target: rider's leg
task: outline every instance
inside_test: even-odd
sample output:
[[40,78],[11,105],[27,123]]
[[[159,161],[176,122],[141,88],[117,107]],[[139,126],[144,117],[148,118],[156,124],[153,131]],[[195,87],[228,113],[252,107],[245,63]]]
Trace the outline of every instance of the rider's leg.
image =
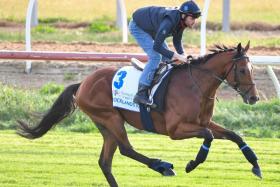
[[140,78],[138,89],[138,93],[136,95],[133,102],[147,104],[151,104],[148,97],[148,90],[151,84],[154,77],[155,72],[161,60],[161,55],[157,52],[153,50],[153,48],[154,42],[152,37],[147,33],[137,26],[135,22],[132,20],[129,25],[129,29],[131,33],[134,37],[141,48],[147,53],[148,57],[148,62],[144,69]]
[[149,56],[149,60],[142,73],[140,79],[138,89],[138,91],[135,97],[134,98],[134,102],[139,103],[141,103],[147,105],[151,105],[152,103],[149,99],[148,89],[149,89],[153,80],[154,76],[155,73],[161,58],[159,54],[155,52],[154,54],[150,54]]

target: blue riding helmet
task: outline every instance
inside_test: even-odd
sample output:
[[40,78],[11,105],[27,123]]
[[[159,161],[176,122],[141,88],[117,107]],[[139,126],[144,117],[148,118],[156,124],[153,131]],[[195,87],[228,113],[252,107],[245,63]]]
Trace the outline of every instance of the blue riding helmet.
[[199,7],[198,6],[194,1],[190,0],[191,1],[187,1],[182,4],[179,9],[179,11],[183,14],[187,14],[185,15],[192,16],[193,18],[197,18],[201,16],[201,12]]

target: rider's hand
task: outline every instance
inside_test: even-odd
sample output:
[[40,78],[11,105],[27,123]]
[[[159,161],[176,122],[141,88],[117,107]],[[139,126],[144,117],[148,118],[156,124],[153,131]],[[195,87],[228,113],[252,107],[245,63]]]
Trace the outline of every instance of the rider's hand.
[[181,54],[174,53],[172,60],[174,60],[176,64],[178,64],[189,63],[186,56],[184,55],[179,55]]

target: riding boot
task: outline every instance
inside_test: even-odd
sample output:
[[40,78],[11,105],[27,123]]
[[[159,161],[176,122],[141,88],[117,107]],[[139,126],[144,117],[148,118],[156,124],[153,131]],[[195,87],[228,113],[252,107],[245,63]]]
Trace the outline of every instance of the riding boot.
[[149,88],[150,87],[142,84],[139,84],[138,89],[138,91],[133,100],[135,103],[147,105],[151,105],[152,103],[149,99],[148,90]]

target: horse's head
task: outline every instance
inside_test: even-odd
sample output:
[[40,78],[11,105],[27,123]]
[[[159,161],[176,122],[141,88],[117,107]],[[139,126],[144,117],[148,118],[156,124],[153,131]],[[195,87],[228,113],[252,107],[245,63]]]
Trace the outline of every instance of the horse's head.
[[242,96],[244,102],[248,104],[255,104],[259,99],[258,94],[255,83],[254,84],[253,77],[253,68],[252,64],[249,59],[249,58],[246,54],[250,46],[250,42],[249,41],[245,48],[242,48],[241,43],[238,44],[236,48],[236,52],[233,57],[230,64],[229,62],[226,67],[226,73],[225,78],[229,84],[230,85]]

